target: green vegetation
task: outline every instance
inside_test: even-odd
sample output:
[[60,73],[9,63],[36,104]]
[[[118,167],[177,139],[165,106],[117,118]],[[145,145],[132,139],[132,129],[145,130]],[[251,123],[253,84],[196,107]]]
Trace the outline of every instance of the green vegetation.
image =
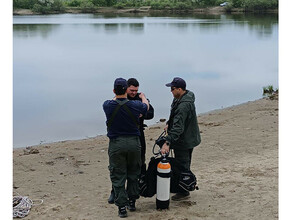
[[246,11],[264,11],[270,9],[277,9],[278,7],[278,0],[230,0],[232,1],[228,1],[229,3],[227,7],[226,5],[226,10],[229,10],[233,8],[242,8]]
[[30,9],[34,12],[40,13],[42,14],[46,14],[50,12],[62,12],[65,10],[64,1],[62,0],[13,0],[13,8],[15,9],[17,8]]
[[138,8],[144,6],[151,6],[152,9],[159,10],[182,10],[186,11],[198,8],[219,6],[222,3],[227,1],[228,5],[223,8],[228,12],[235,8],[241,8],[247,11],[264,11],[270,9],[278,9],[278,0],[13,0],[13,9],[30,9],[35,12],[43,14],[52,13],[60,13],[65,11],[66,9],[71,8],[79,9],[83,12],[93,12],[99,7],[114,7],[118,9],[127,8]]
[[272,85],[268,85],[270,86],[263,87],[263,96],[267,96],[268,98],[274,100],[272,99],[277,99],[278,97],[278,89],[274,90],[273,86]]

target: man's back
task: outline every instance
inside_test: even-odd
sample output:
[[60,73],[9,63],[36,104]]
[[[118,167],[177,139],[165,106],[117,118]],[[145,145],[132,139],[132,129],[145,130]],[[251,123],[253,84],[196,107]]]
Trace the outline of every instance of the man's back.
[[[140,136],[140,133],[138,128],[137,123],[139,124],[139,118],[140,114],[145,114],[147,111],[147,105],[142,103],[141,101],[134,100],[130,100],[125,103],[125,104],[130,112],[128,112],[125,108],[121,106],[114,117],[110,126],[108,129],[108,134],[106,135],[110,138],[114,138],[123,135],[131,135]],[[118,102],[119,101],[123,101],[126,99],[117,99],[118,101],[113,100],[108,100],[104,102],[103,107],[107,118],[107,122],[112,119],[113,113],[119,104]]]

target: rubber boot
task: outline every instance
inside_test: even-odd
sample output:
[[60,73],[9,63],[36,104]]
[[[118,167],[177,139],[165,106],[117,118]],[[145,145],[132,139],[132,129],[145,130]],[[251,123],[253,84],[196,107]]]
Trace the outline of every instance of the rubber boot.
[[110,204],[114,204],[115,197],[115,193],[113,188],[111,191],[111,193],[108,199],[108,203]]

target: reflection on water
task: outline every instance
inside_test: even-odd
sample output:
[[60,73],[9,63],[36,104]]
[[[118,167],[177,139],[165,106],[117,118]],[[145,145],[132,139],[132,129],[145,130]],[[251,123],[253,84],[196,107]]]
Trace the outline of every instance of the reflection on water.
[[136,33],[143,33],[144,29],[144,23],[132,23],[134,24],[129,24],[129,28],[131,32]]
[[[205,15],[201,14],[195,15],[186,15],[178,17],[174,15],[168,15],[168,17],[164,18],[155,19],[155,17],[138,17],[140,16],[122,17],[125,15],[88,15],[76,15],[76,17],[71,15],[61,16],[63,15],[55,15],[56,19],[48,19],[48,16],[39,17],[31,16],[14,16],[14,35],[19,36],[18,34],[27,34],[21,37],[25,37],[28,34],[34,34],[38,31],[45,38],[54,28],[58,28],[60,24],[78,24],[82,25],[87,24],[95,24],[96,27],[103,26],[104,30],[111,34],[127,27],[130,32],[139,32],[144,30],[146,24],[155,24],[158,26],[168,26],[175,27],[181,30],[193,27],[199,27],[201,31],[210,31],[232,26],[238,26],[242,28],[247,26],[251,32],[255,32],[259,37],[263,36],[272,35],[274,26],[278,24],[278,14],[254,14],[211,15]],[[114,21],[120,23],[110,23]],[[66,22],[62,23],[63,18]]]
[[105,133],[105,118],[101,107],[104,100],[113,98],[112,90],[114,78],[119,77],[129,78],[136,77],[140,82],[140,90],[144,92],[155,108],[155,118],[147,123],[152,124],[162,118],[166,118],[169,113],[169,108],[172,98],[170,91],[164,85],[176,76],[182,76],[187,82],[187,87],[196,93],[196,110],[200,113],[260,98],[262,87],[271,84],[278,88],[278,15],[190,15],[182,16],[166,15],[162,17],[157,16],[99,15],[86,14],[76,15],[66,14],[61,15],[27,16],[14,16],[13,52],[14,60],[13,72],[14,136],[14,147],[22,147],[28,145],[67,139],[78,139]]
[[51,33],[57,29],[58,29],[60,25],[42,24],[43,25],[35,24],[29,24],[31,25],[23,24],[13,25],[13,31],[14,37],[25,38],[40,36],[43,38],[45,38]]
[[104,24],[104,29],[106,33],[113,33],[114,34],[118,33],[118,24]]

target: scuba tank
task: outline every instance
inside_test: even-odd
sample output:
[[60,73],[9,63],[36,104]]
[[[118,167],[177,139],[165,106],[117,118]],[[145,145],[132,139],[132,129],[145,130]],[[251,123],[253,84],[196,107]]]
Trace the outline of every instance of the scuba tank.
[[156,208],[159,209],[168,209],[169,205],[170,197],[170,186],[171,170],[171,166],[169,162],[166,158],[167,157],[163,157],[163,159],[158,163],[157,168],[157,175],[156,194],[157,194],[156,201]]

